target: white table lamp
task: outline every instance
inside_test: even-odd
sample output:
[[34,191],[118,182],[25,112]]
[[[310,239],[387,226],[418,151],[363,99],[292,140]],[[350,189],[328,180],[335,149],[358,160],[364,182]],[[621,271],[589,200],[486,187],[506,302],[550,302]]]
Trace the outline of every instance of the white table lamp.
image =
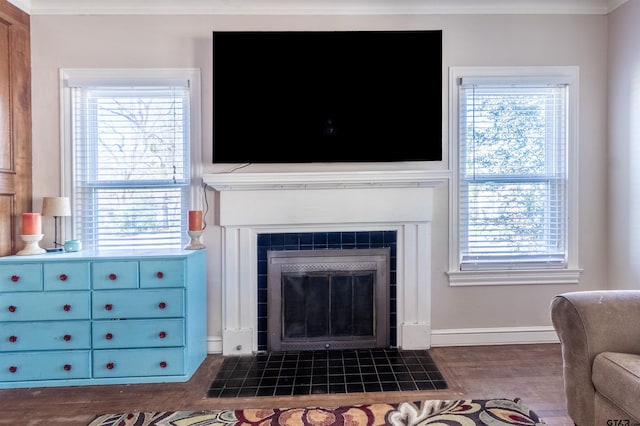
[[71,216],[70,201],[68,197],[44,197],[43,199],[42,216],[54,216],[54,242],[52,248],[46,248],[46,252],[56,252],[63,251],[63,244],[59,241],[58,228],[58,224],[60,217],[67,216]]

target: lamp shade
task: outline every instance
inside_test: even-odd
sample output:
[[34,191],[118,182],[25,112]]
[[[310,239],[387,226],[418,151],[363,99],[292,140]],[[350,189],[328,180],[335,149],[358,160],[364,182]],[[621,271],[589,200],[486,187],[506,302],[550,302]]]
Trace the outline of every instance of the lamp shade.
[[68,197],[44,197],[43,199],[42,216],[52,216],[56,217],[65,216],[71,216],[70,201]]

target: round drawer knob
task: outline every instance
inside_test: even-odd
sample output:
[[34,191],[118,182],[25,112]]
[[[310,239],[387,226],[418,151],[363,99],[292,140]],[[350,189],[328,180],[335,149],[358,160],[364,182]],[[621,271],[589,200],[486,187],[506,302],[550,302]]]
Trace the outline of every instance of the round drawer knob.
[[63,339],[66,341],[71,341],[72,337],[71,335],[67,334],[63,336]]
[[162,279],[164,276],[163,272],[157,272],[157,274],[156,275],[158,279]]
[[106,310],[111,311],[113,309],[113,305],[111,304],[106,304],[105,307]]
[[115,368],[115,364],[112,362],[110,362],[106,364],[106,368],[110,370],[114,369]]
[[16,312],[17,309],[16,306],[12,305],[8,307],[9,312]]
[[161,309],[165,309],[166,307],[167,306],[165,302],[160,302],[158,305],[159,308]]
[[16,373],[18,368],[16,367],[18,366],[10,366],[9,368],[9,372],[12,373]]
[[12,282],[18,282],[20,278],[20,277],[16,275],[12,275],[10,279],[11,279]]
[[17,336],[12,335],[12,336],[9,337],[9,342],[13,343],[17,342],[18,339]]
[[64,368],[65,371],[70,371],[72,368],[73,367],[69,364],[65,364],[63,368]]
[[66,303],[63,307],[64,311],[68,312],[69,311],[71,310],[71,305],[67,304]]
[[159,364],[161,368],[166,368],[167,366],[167,362],[165,361],[161,361],[160,364]]
[[63,275],[62,273],[59,277],[59,280],[64,281],[65,281],[69,278],[68,277],[67,275],[63,273]]
[[105,336],[106,339],[109,340],[113,339],[113,334],[111,333],[107,333]]
[[109,279],[110,280],[115,280],[117,279],[117,275],[113,273],[111,273],[111,275],[110,273],[108,277]]
[[165,331],[161,331],[159,334],[159,337],[162,339],[166,338],[167,334]]

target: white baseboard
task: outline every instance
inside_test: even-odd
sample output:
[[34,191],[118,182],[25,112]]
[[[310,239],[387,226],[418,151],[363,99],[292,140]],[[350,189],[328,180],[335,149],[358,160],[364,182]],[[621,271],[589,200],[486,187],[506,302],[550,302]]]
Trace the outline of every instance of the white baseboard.
[[[538,326],[536,327],[507,327],[485,328],[449,329],[440,329],[431,331],[431,347],[454,346],[502,345],[508,344],[558,343],[559,340],[555,331],[552,326]],[[208,354],[222,354],[222,336],[208,336]]]
[[222,337],[220,336],[208,336],[207,339],[207,349],[209,354],[221,354],[222,352]]
[[488,345],[517,344],[552,343],[559,343],[558,337],[552,326],[537,326],[533,327],[508,327],[486,328],[450,329],[431,330],[431,347],[444,346],[465,346]]

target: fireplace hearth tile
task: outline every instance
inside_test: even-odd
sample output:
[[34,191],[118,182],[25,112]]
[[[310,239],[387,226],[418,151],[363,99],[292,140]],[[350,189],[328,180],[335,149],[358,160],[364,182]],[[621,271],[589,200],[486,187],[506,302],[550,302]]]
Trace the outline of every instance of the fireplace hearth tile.
[[305,351],[262,353],[251,356],[229,356],[225,358],[219,371],[209,388],[207,396],[211,398],[225,398],[263,396],[284,396],[392,391],[423,391],[447,389],[447,383],[427,351],[423,350],[373,349],[356,350]]

